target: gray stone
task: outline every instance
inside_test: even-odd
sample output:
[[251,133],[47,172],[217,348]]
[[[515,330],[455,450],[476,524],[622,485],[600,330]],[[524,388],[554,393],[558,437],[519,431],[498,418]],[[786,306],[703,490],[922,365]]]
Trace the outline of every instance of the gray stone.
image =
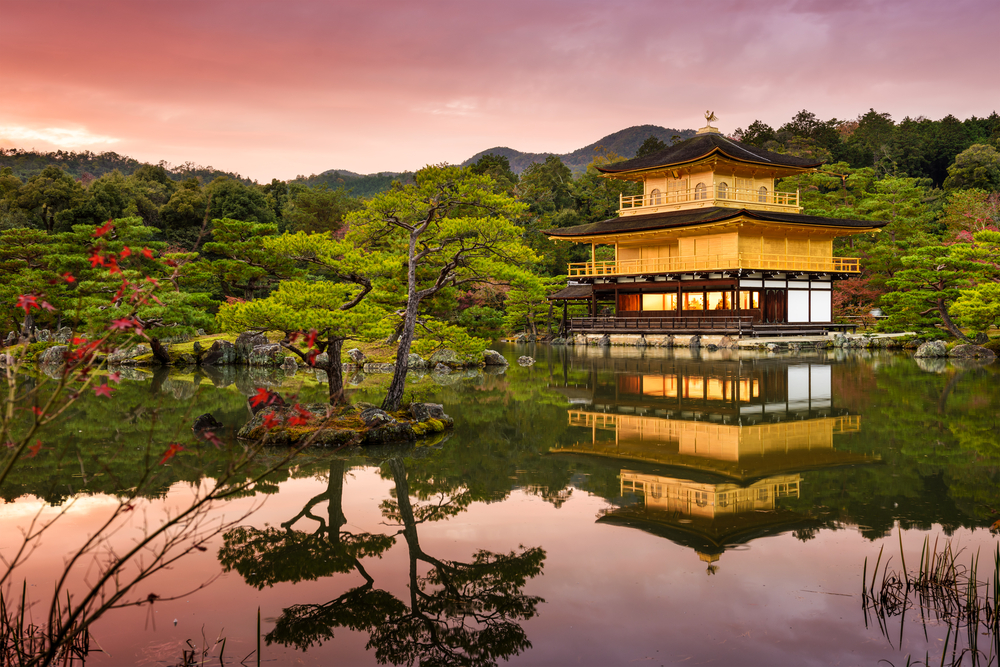
[[446,374],[451,372],[451,368],[441,363],[438,363],[433,367],[432,372],[438,374]]
[[718,344],[718,347],[722,349],[734,349],[738,348],[737,341],[728,335],[724,335]]
[[366,378],[365,374],[361,370],[351,375],[348,379],[348,383],[353,386],[357,386],[364,382]]
[[380,408],[369,408],[362,411],[359,416],[368,428],[375,428],[390,424],[397,423],[394,418]]
[[69,343],[73,335],[73,331],[71,327],[63,327],[58,329],[53,336],[53,340],[61,344],[65,344]]
[[517,364],[523,367],[528,367],[534,365],[535,359],[529,356],[522,356],[517,359]]
[[209,349],[201,358],[202,365],[230,365],[235,363],[237,358],[235,346],[230,342],[222,340],[216,340]]
[[248,363],[250,357],[253,353],[255,347],[269,344],[265,336],[256,332],[244,332],[239,334],[235,342],[236,360],[237,363]]
[[359,365],[363,366],[367,360],[366,355],[360,349],[356,348],[351,348],[347,353],[348,357],[355,363]]
[[196,336],[202,337],[203,336],[207,335],[204,329],[197,329],[196,332]]
[[407,361],[407,368],[411,370],[416,369],[422,369],[427,368],[428,365],[426,361],[419,355],[415,353],[409,353]]
[[461,360],[458,354],[455,350],[448,348],[443,348],[433,353],[428,360],[431,365],[442,364],[446,364],[450,366],[461,365]]
[[[610,334],[604,334],[597,344],[600,347],[610,347],[611,345]],[[519,362],[520,364],[520,359]]]
[[676,346],[676,340],[675,336],[671,334],[667,336],[663,344],[664,347],[668,348],[672,348]]
[[277,344],[265,343],[253,347],[249,355],[246,359],[246,363],[251,366],[263,367],[272,366],[279,366],[284,357],[281,346]]
[[710,343],[705,346],[705,349],[709,351],[715,351],[719,349],[719,346],[715,344]]
[[211,413],[205,413],[196,418],[191,429],[196,432],[206,430],[212,430],[222,428],[223,424],[218,421]]
[[107,364],[111,365],[128,364],[133,364],[136,357],[151,353],[151,348],[143,343],[139,345],[133,346],[116,350],[108,355],[106,359]]
[[488,349],[483,352],[483,359],[486,366],[507,366],[508,362],[504,356],[496,350]]
[[944,342],[939,340],[934,341],[930,341],[923,344],[918,348],[914,356],[917,358],[925,358],[944,357],[948,356],[947,348]]
[[557,337],[550,340],[550,344],[555,346],[571,344],[565,338],[561,337]]
[[441,419],[447,417],[441,404],[429,403],[412,403],[409,407],[410,414],[413,419],[419,422],[425,421],[431,418]]
[[788,345],[789,351],[794,352],[798,352],[800,349],[800,345],[797,343],[791,343]]
[[636,340],[635,345],[637,347],[643,348],[648,346],[648,343],[645,338],[644,335],[640,335],[638,339]]
[[701,335],[695,335],[690,338],[688,343],[688,347],[692,349],[698,349],[701,345]]
[[948,353],[948,357],[961,358],[975,358],[992,361],[997,357],[993,351],[981,346],[968,344],[960,344],[951,349]]
[[68,350],[67,346],[58,345],[58,346],[50,347],[43,351],[39,358],[39,363],[44,364],[60,364],[64,363],[66,354]]
[[174,361],[174,365],[178,366],[197,365],[197,360],[192,354],[184,353],[177,356],[177,357]]
[[193,352],[196,356],[200,356],[204,351],[203,347],[200,342],[196,341],[192,345]]
[[36,329],[35,333],[35,337],[37,342],[50,342],[50,331],[47,329]]
[[329,354],[325,352],[318,354],[314,359],[313,362],[314,367],[325,368],[329,361]]
[[16,343],[18,339],[17,335],[14,331],[10,331],[7,336],[5,340],[5,346],[10,346]]
[[766,344],[766,349],[771,352],[774,352],[778,350],[778,345],[774,343],[770,343]]
[[294,357],[287,356],[282,360],[281,366],[284,370],[293,372],[297,370],[298,365]]

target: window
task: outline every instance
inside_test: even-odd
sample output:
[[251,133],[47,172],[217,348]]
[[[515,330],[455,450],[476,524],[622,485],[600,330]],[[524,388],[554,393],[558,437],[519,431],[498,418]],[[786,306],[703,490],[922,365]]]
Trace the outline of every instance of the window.
[[704,310],[704,293],[700,292],[689,292],[683,294],[683,310]]
[[697,200],[702,199],[707,199],[707,191],[706,187],[704,183],[699,183],[695,186],[694,199]]
[[706,296],[707,300],[707,310],[727,310],[732,309],[732,305],[733,301],[731,292],[707,292]]
[[688,200],[689,195],[687,191],[688,189],[688,178],[680,178],[678,179],[668,179],[667,184],[667,203],[674,203]]
[[661,191],[658,189],[654,189],[650,191],[649,198],[649,205],[661,205],[663,202]]
[[766,186],[761,186],[758,190],[758,203],[766,203],[768,200],[768,192]]
[[677,296],[675,293],[670,293],[662,294],[653,293],[651,294],[642,294],[642,311],[653,311],[676,310]]
[[717,187],[719,199],[727,199],[729,194],[729,186],[726,182],[721,182]]
[[739,302],[741,310],[753,309],[757,309],[760,307],[759,302],[760,291],[748,291],[744,290],[740,292]]

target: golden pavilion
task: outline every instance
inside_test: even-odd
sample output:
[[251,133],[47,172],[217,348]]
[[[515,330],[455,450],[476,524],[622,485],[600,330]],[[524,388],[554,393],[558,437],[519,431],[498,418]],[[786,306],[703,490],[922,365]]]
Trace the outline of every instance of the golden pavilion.
[[[710,123],[694,136],[651,155],[597,167],[605,177],[643,183],[643,194],[621,197],[618,217],[591,224],[547,230],[549,239],[591,245],[591,260],[568,265],[569,286],[549,298],[554,300],[583,301],[590,305],[590,317],[574,319],[570,329],[576,333],[710,333],[747,334],[824,332],[833,326],[832,282],[861,274],[859,258],[834,257],[833,240],[840,236],[876,232],[887,223],[802,215],[799,192],[780,191],[775,187],[780,179],[816,171],[823,163],[810,159],[768,151],[729,139],[711,124],[715,114],[707,114]],[[597,246],[613,247],[613,259],[597,260]],[[605,304],[604,317],[598,317],[598,304]]]

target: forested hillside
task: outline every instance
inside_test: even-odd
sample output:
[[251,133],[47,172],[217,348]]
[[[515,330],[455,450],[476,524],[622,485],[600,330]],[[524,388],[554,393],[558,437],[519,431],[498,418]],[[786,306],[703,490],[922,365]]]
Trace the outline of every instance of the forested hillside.
[[[261,185],[205,168],[142,164],[117,154],[2,151],[0,175],[0,284],[6,285],[0,312],[12,330],[25,313],[15,303],[20,295],[46,292],[46,284],[60,284],[67,300],[80,283],[64,284],[62,274],[79,275],[74,266],[102,260],[87,256],[89,231],[114,218],[147,248],[163,250],[178,267],[172,284],[190,316],[192,302],[212,316],[223,303],[252,302],[272,294],[286,280],[335,282],[355,273],[317,272],[320,238],[335,243],[327,252],[333,259],[351,243],[360,243],[362,260],[377,250],[384,270],[391,272],[406,266],[405,245],[390,246],[377,234],[365,236],[351,226],[363,219],[392,219],[397,206],[414,206],[412,196],[428,178],[474,180],[470,202],[487,190],[503,203],[504,217],[518,229],[518,257],[532,257],[518,274],[481,276],[438,292],[422,306],[421,317],[438,317],[443,331],[461,331],[483,336],[552,326],[546,295],[564,285],[567,262],[589,260],[589,248],[548,240],[545,230],[589,223],[617,216],[620,195],[635,194],[639,185],[600,177],[595,166],[653,152],[673,141],[675,130],[643,126],[619,132],[564,157],[549,155],[517,172],[508,155],[488,152],[446,178],[435,168],[409,174],[358,175],[344,170]],[[836,284],[835,306],[840,315],[863,314],[878,305],[890,315],[888,326],[937,333],[959,327],[970,334],[989,331],[1000,318],[1000,117],[895,120],[873,110],[849,121],[823,120],[804,110],[776,129],[761,120],[734,131],[731,138],[771,150],[826,160],[820,171],[780,182],[778,190],[800,191],[804,214],[888,222],[880,234],[843,240],[836,252],[862,258],[863,276]],[[394,277],[382,298],[390,321],[399,312],[400,276]],[[497,227],[486,219],[463,234],[477,235]],[[295,247],[302,264],[291,268],[287,247]],[[578,173],[566,162],[571,158],[587,164]],[[304,246],[280,239],[313,238]],[[87,289],[107,289],[105,284],[89,280]],[[599,258],[609,258],[613,248],[598,248]],[[456,216],[479,210],[457,207]]]
[[557,156],[574,174],[583,173],[594,158],[595,151],[599,149],[627,157],[633,156],[647,138],[653,137],[670,146],[674,141],[694,137],[695,130],[681,130],[666,128],[654,125],[642,125],[630,127],[608,135],[597,141],[567,154],[541,153],[527,153],[505,147],[497,147],[481,151],[462,163],[463,167],[473,164],[485,155],[492,154],[507,158],[511,168],[516,174],[522,174],[531,164],[544,162],[549,156]]

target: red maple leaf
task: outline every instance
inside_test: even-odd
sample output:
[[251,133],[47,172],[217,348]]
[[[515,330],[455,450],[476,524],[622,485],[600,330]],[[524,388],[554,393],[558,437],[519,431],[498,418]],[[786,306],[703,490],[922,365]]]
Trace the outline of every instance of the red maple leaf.
[[71,342],[75,345],[83,345],[87,344],[87,339],[84,337],[73,337]]
[[123,330],[121,331],[136,327],[136,322],[131,318],[126,317],[126,318],[115,319],[109,326],[109,330]]
[[75,277],[71,274],[71,273],[67,272],[62,274],[62,276],[67,283],[72,283],[76,281]]
[[34,414],[38,416],[42,416],[44,413],[43,409],[37,406],[32,406],[31,410]]
[[251,406],[268,405],[273,401],[270,391],[265,388],[258,388],[256,394],[249,399]]
[[123,259],[129,257],[132,253],[131,249],[127,246],[125,246],[122,250],[119,255],[119,258]]
[[311,329],[306,336],[305,340],[307,347],[312,348],[315,344],[318,333],[315,329]]
[[92,236],[96,238],[102,236],[111,230],[114,226],[113,220],[109,219],[105,224],[99,227],[93,232]]
[[122,273],[120,268],[118,266],[116,261],[114,257],[109,257],[108,260],[107,266],[111,275],[118,273]]
[[36,444],[28,448],[29,454],[26,454],[27,458],[31,458],[35,457],[42,448],[42,440],[36,440]]
[[300,415],[295,415],[288,419],[288,426],[295,426],[304,425],[308,422],[307,418]]
[[154,254],[152,250],[151,251],[148,247],[144,247],[141,252],[143,256],[149,259],[153,258]]
[[95,251],[89,258],[89,260],[91,263],[91,268],[95,268],[98,266],[104,266],[104,257]]
[[119,372],[115,371],[108,374],[108,380],[116,383],[120,383],[121,377]]
[[172,443],[164,454],[160,461],[159,460],[159,465],[162,465],[175,456],[176,454],[185,449],[183,446],[177,443]]
[[263,425],[266,430],[271,430],[278,426],[280,423],[279,419],[272,413],[267,415],[266,415],[263,421]]
[[144,279],[148,282],[154,285],[154,286],[158,286],[159,285],[158,280],[152,277],[148,276]]
[[95,396],[102,396],[111,397],[113,390],[110,386],[106,385],[101,385],[94,388]]
[[40,305],[41,307],[42,308],[51,312],[55,312],[56,308],[47,302],[46,301],[42,301]]
[[23,308],[26,314],[28,313],[31,308],[38,308],[39,306],[36,295],[19,295],[16,303],[16,307]]

